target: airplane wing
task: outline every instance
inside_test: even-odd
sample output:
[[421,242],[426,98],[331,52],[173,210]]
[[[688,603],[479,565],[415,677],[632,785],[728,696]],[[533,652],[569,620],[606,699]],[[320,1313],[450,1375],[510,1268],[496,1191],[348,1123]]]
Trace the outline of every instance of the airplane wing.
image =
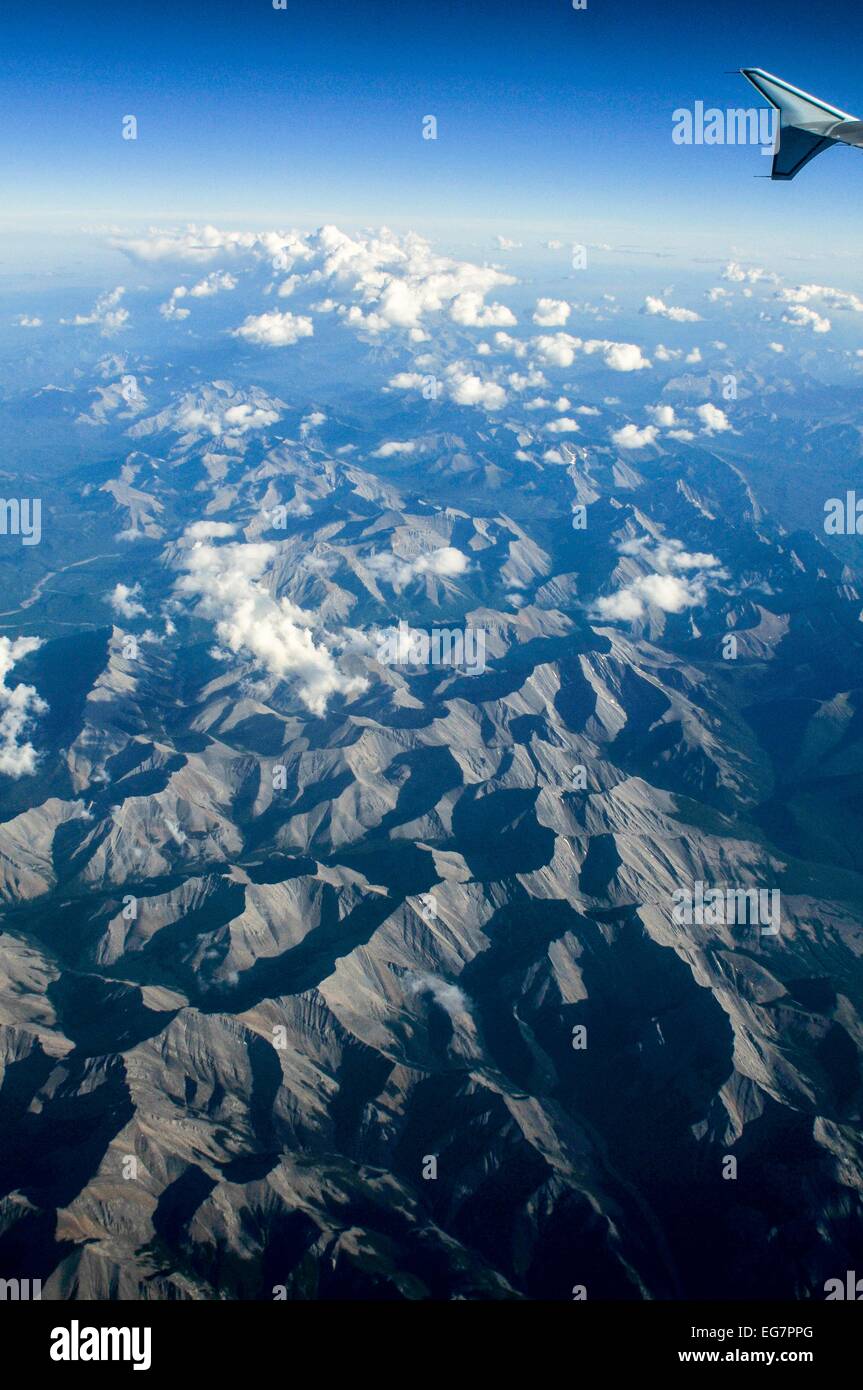
[[775,180],[792,180],[800,170],[819,153],[838,142],[835,140],[810,134],[795,127],[780,127],[779,147],[776,151],[771,168],[771,178]]
[[779,138],[771,172],[772,179],[790,180],[812,159],[826,148],[837,143],[830,133],[839,124],[856,118],[825,102],[760,69],[741,69],[741,73],[779,113]]

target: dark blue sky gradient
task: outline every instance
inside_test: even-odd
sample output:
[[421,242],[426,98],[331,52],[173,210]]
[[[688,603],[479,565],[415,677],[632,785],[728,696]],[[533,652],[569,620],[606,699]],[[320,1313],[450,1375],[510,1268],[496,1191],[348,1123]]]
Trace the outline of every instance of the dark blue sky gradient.
[[[612,241],[626,234],[640,244],[712,249],[713,240],[777,241],[796,255],[823,235],[826,206],[838,254],[849,254],[859,235],[863,161],[854,150],[830,151],[788,186],[753,181],[769,167],[756,149],[685,149],[671,142],[671,112],[682,105],[752,106],[759,100],[743,80],[724,71],[743,65],[760,65],[851,111],[863,115],[863,7],[843,3],[823,9],[806,0],[700,3],[589,0],[587,12],[574,12],[569,0],[414,2],[407,0],[291,0],[283,13],[266,0],[172,4],[143,2],[7,5],[0,63],[0,197],[7,225],[45,229],[72,221],[230,220],[239,225],[310,223],[331,220],[428,227],[447,224],[466,235],[489,225],[506,234],[536,231]],[[440,122],[438,142],[421,141],[421,118],[432,112]],[[120,139],[121,117],[132,112],[139,120],[138,141]]]

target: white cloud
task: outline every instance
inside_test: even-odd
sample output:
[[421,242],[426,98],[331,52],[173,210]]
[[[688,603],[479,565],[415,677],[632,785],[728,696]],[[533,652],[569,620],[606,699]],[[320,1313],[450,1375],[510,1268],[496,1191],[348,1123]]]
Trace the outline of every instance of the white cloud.
[[409,559],[388,551],[370,555],[363,560],[364,565],[380,578],[391,584],[396,591],[400,592],[417,577],[428,574],[440,577],[453,577],[466,573],[470,568],[470,562],[467,556],[455,547],[444,546]]
[[656,574],[643,577],[637,581],[640,591],[648,602],[665,612],[678,613],[688,606],[693,606],[699,602],[699,596],[685,579],[671,575]]
[[184,287],[176,287],[168,301],[159,306],[159,312],[164,318],[174,321],[180,321],[189,318],[191,311],[187,308],[178,306],[177,300],[183,297],[186,292]]
[[563,331],[552,335],[540,335],[533,340],[535,350],[540,360],[548,365],[563,367],[568,367],[572,365],[576,353],[582,346],[582,340]]
[[478,406],[492,412],[501,408],[506,402],[507,398],[505,390],[495,382],[480,378],[477,374],[465,369],[461,364],[456,363],[450,365],[447,369],[449,395],[454,402],[461,405]]
[[145,238],[114,240],[115,244],[135,261],[197,263],[219,261],[234,264],[243,261],[268,265],[277,271],[292,272],[279,293],[299,293],[309,286],[324,288],[325,297],[316,300],[312,310],[322,313],[341,308],[343,322],[361,333],[377,334],[399,327],[411,331],[416,341],[425,315],[448,311],[455,321],[470,326],[512,325],[516,320],[506,305],[484,303],[491,290],[516,283],[514,277],[493,266],[481,266],[436,254],[428,241],[414,232],[400,236],[385,227],[353,237],[328,224],[311,233],[287,232],[250,233],[224,232],[214,227],[190,227],[182,232],[155,231]]
[[623,543],[619,548],[622,555],[635,558],[651,567],[652,573],[639,575],[612,594],[598,598],[596,608],[599,616],[630,621],[645,617],[648,605],[668,613],[679,613],[690,607],[703,604],[707,596],[705,571],[723,575],[718,559],[710,553],[689,553],[677,539],[652,542],[645,537]]
[[790,288],[782,288],[776,293],[779,298],[789,304],[806,304],[818,299],[831,310],[846,310],[859,313],[863,312],[863,298],[854,293],[831,287],[814,284],[806,284]]
[[664,539],[654,542],[645,537],[641,537],[621,543],[619,547],[620,554],[635,556],[648,560],[658,572],[665,573],[698,569],[719,570],[720,562],[716,556],[707,552],[690,552],[685,549],[682,542],[676,539]]
[[237,654],[248,654],[274,678],[296,680],[299,697],[314,714],[324,715],[329,698],[335,693],[356,694],[367,686],[365,680],[345,676],[339,669],[329,648],[315,641],[312,631],[316,618],[284,597],[276,598],[263,583],[265,572],[278,553],[278,547],[268,543],[228,543],[218,546],[211,544],[213,523],[196,523],[185,532],[188,545],[183,561],[186,572],[177,580],[176,593],[196,600],[196,613],[215,623],[217,636],[224,647]]
[[394,328],[418,329],[425,315],[449,309],[455,321],[472,326],[510,325],[516,321],[508,308],[499,304],[484,306],[484,297],[493,289],[515,283],[515,278],[496,268],[458,261],[436,254],[427,240],[413,232],[400,237],[384,227],[376,234],[353,238],[330,225],[306,239],[320,277],[348,289],[357,299],[358,314],[347,313],[345,321],[363,330],[378,333]]
[[552,298],[538,298],[532,320],[541,327],[551,327],[564,326],[571,313],[570,305],[565,301]]
[[418,573],[430,573],[442,576],[451,576],[465,573],[470,567],[470,562],[464,554],[456,548],[451,546],[438,548],[424,555],[419,556],[413,563],[414,571]]
[[221,435],[238,437],[254,429],[265,428],[275,423],[280,417],[279,412],[269,404],[242,402],[229,406],[218,400],[200,402],[188,395],[178,407],[176,426],[181,433],[207,432],[214,436]]
[[395,374],[388,382],[388,386],[393,389],[402,390],[419,389],[425,380],[425,378],[421,373],[401,372]]
[[14,321],[18,327],[34,328],[42,326],[43,320],[38,317],[32,317],[22,314],[16,317]]
[[177,301],[188,297],[197,298],[211,297],[220,291],[236,289],[237,279],[228,272],[214,272],[190,287],[181,285],[174,288],[168,301],[160,306],[160,312],[166,319],[181,320],[189,317],[190,309],[178,306]]
[[605,618],[631,621],[643,617],[645,612],[645,605],[635,585],[620,589],[612,595],[600,597],[597,601],[597,610],[599,615]]
[[762,280],[774,282],[779,278],[775,274],[767,272],[763,267],[744,267],[735,261],[729,261],[725,267],[720,278],[729,282],[753,285]]
[[436,1003],[453,1019],[468,1013],[470,1008],[468,998],[458,986],[426,972],[408,972],[405,977],[408,989],[411,994],[429,993]]
[[602,351],[605,363],[612,371],[627,372],[650,368],[651,363],[643,354],[638,344],[612,342],[605,340],[590,340],[583,345],[585,353],[590,354],[596,351]]
[[802,304],[794,304],[785,311],[782,316],[783,321],[795,327],[805,328],[810,327],[816,334],[823,334],[831,331],[831,321],[814,310]]
[[676,424],[676,419],[674,410],[672,406],[667,404],[660,404],[653,406],[648,406],[647,411],[653,420],[655,424],[663,428],[670,428]]
[[691,322],[700,321],[701,316],[694,311],[678,307],[666,305],[662,299],[654,296],[648,296],[644,303],[644,311],[649,315],[660,316],[676,322]]
[[247,402],[243,402],[226,409],[224,413],[224,424],[227,428],[227,432],[244,433],[251,429],[262,428],[275,423],[279,418],[278,412],[265,407],[253,405]]
[[780,354],[785,351],[784,345],[777,342],[770,342],[768,345],[769,349],[775,353]]
[[528,347],[527,343],[515,338],[511,335],[499,330],[494,336],[494,342],[497,349],[502,352],[507,352],[511,353],[518,358],[522,358],[527,355]]
[[0,636],[0,773],[14,779],[35,774],[39,754],[30,741],[22,741],[34,717],[47,711],[48,706],[33,686],[19,682],[13,689],[7,686],[6,679],[18,661],[41,646],[41,639],[33,637],[20,637],[13,640],[5,636]]
[[290,270],[294,258],[304,258],[311,254],[305,239],[295,232],[281,233],[276,231],[263,233],[225,232],[210,225],[202,227],[191,224],[183,231],[163,231],[152,229],[148,236],[139,238],[113,237],[111,244],[137,262],[148,264],[162,262],[201,264],[220,259],[233,260],[247,258],[269,261],[275,269]]
[[696,408],[695,412],[702,424],[704,432],[709,434],[727,431],[733,429],[724,411],[710,403],[706,403]]
[[512,389],[518,392],[540,388],[548,385],[547,379],[542,372],[537,369],[532,369],[526,373],[516,372],[510,373],[506,379]]
[[235,277],[227,272],[214,272],[209,275],[191,287],[188,291],[189,296],[197,298],[209,297],[221,291],[231,291],[235,289],[238,283]]
[[515,325],[517,321],[513,313],[505,306],[496,302],[489,305],[484,305],[482,292],[476,290],[470,290],[458,295],[452,303],[451,318],[456,322],[464,326],[479,327],[507,327]]
[[545,430],[550,433],[574,433],[579,431],[580,427],[576,421],[569,417],[563,417],[549,422],[545,425]]
[[373,452],[372,457],[379,458],[387,458],[395,456],[408,455],[414,453],[417,447],[416,443],[412,441],[389,441],[381,445]]
[[103,336],[110,336],[126,326],[129,318],[129,311],[118,306],[125,292],[124,286],[118,286],[112,291],[104,293],[98,297],[90,315],[76,315],[73,320],[60,319],[61,324],[76,326],[99,326]]
[[271,347],[281,347],[296,344],[300,339],[312,336],[314,331],[312,320],[307,317],[295,315],[289,312],[272,311],[264,314],[247,316],[242,325],[234,331],[232,336],[243,338],[247,341]]
[[184,533],[186,540],[193,542],[211,539],[226,538],[236,534],[236,526],[231,523],[208,521],[200,521],[191,524],[187,527]]
[[118,582],[111,594],[106,596],[113,610],[120,616],[129,619],[145,615],[147,609],[138,600],[141,590],[141,583],[136,583],[131,587]]
[[611,432],[612,442],[619,448],[630,450],[637,450],[654,443],[658,434],[658,429],[652,424],[639,429],[635,424],[631,423]]

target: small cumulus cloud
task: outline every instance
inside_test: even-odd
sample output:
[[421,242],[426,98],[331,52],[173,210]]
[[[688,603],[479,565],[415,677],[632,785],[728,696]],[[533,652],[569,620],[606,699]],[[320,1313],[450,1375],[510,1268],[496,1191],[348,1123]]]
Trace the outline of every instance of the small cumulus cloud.
[[214,436],[239,437],[254,429],[264,428],[273,424],[280,418],[279,412],[270,405],[260,403],[242,402],[228,406],[219,401],[198,403],[187,397],[177,410],[177,429],[185,433],[207,432]]
[[832,327],[830,319],[820,314],[815,310],[803,304],[795,304],[788,307],[782,315],[782,320],[794,327],[809,328],[816,334],[824,334],[830,332]]
[[649,425],[639,429],[635,424],[631,423],[611,432],[612,442],[619,448],[629,450],[637,450],[653,444],[657,438],[658,430],[655,425]]
[[694,311],[679,307],[667,305],[660,297],[648,296],[645,300],[643,308],[645,313],[652,316],[659,316],[677,322],[691,322],[700,321],[701,316]]
[[249,342],[271,347],[283,347],[293,345],[303,338],[312,336],[314,332],[312,321],[309,317],[295,315],[289,312],[272,311],[264,314],[247,316],[242,325],[233,331],[233,336],[242,338]]
[[212,296],[221,291],[235,290],[237,283],[236,277],[227,272],[214,272],[190,287],[181,285],[174,288],[168,301],[160,306],[160,312],[166,319],[181,320],[189,317],[190,310],[179,305],[178,301],[188,298],[204,298]]
[[654,423],[662,428],[670,428],[676,424],[676,418],[674,409],[671,405],[665,404],[659,404],[654,406],[648,406],[647,411]]
[[582,340],[567,333],[561,332],[551,335],[540,335],[534,339],[534,347],[539,359],[548,366],[568,367],[572,365],[577,351],[582,347]]
[[477,374],[463,368],[458,364],[452,364],[447,370],[449,393],[452,400],[456,403],[462,405],[479,406],[492,412],[501,408],[506,402],[507,398],[505,390],[495,382],[482,378]]
[[611,342],[604,340],[592,340],[585,343],[584,350],[588,354],[601,350],[606,365],[613,371],[628,372],[650,368],[651,364],[638,345],[630,343]]
[[695,413],[701,422],[704,433],[713,434],[731,430],[732,426],[724,411],[708,402],[697,407]]
[[379,552],[365,558],[362,563],[379,578],[390,584],[399,593],[419,576],[430,575],[443,578],[451,578],[466,573],[470,568],[470,561],[464,553],[451,546],[443,546],[411,558],[403,557],[392,552]]
[[409,993],[414,995],[429,994],[436,1004],[440,1007],[453,1019],[470,1012],[468,997],[458,986],[426,972],[409,972],[405,977]]
[[36,717],[49,708],[33,686],[21,682],[10,688],[6,682],[16,663],[42,646],[42,639],[34,637],[21,637],[14,639],[0,635],[0,774],[16,779],[35,774],[38,761],[38,754],[32,743],[25,736]]
[[497,327],[502,328],[515,325],[517,321],[514,314],[505,305],[495,302],[485,306],[482,293],[477,290],[468,290],[457,296],[451,305],[451,317],[453,321],[467,327]]
[[118,582],[112,592],[106,597],[114,612],[125,619],[133,619],[146,614],[146,609],[139,599],[141,592],[141,583],[136,583],[130,587],[122,583]]
[[547,297],[538,299],[532,320],[541,327],[549,327],[564,326],[571,313],[570,305],[565,301]]
[[745,267],[736,261],[729,261],[723,269],[720,278],[728,282],[742,284],[753,285],[761,281],[776,282],[779,277],[759,266]]
[[717,556],[704,552],[688,552],[678,540],[651,541],[646,537],[624,542],[619,548],[619,553],[650,567],[651,572],[639,575],[625,584],[613,594],[600,597],[595,605],[599,617],[629,621],[643,619],[650,607],[672,614],[683,612],[686,608],[701,605],[707,600],[706,576],[710,573],[723,574]]
[[104,293],[98,297],[91,313],[87,315],[76,315],[72,320],[60,319],[61,324],[73,326],[98,326],[103,336],[111,336],[128,325],[129,311],[119,304],[126,291],[123,286],[118,286],[112,291]]
[[379,446],[373,453],[372,457],[384,459],[395,456],[404,456],[412,454],[417,450],[417,444],[413,441],[388,441]]

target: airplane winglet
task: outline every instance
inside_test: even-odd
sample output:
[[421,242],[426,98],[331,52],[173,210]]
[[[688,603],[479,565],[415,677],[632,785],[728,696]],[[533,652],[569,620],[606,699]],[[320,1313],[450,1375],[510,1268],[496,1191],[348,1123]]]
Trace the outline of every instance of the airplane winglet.
[[760,68],[741,68],[740,73],[779,114],[779,136],[770,176],[774,180],[790,181],[809,162],[824,150],[842,140],[842,135],[835,133],[844,123],[854,123],[856,118]]

